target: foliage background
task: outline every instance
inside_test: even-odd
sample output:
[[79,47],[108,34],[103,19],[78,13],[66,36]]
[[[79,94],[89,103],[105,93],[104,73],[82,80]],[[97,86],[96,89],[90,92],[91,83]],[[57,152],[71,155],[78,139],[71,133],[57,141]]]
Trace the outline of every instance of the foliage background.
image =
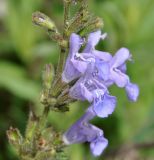
[[[29,108],[32,107],[39,114],[42,106],[39,103],[39,93],[41,89],[41,74],[44,63],[52,62],[56,67],[59,51],[58,46],[48,38],[44,31],[32,24],[31,19],[32,12],[39,10],[53,18],[60,29],[64,26],[61,26],[63,9],[62,0],[0,0],[0,160],[13,160],[17,159],[15,154],[11,147],[8,143],[5,132],[10,126],[17,126],[24,134]],[[106,137],[109,139],[109,146],[106,151],[107,153],[123,144],[149,142],[154,140],[154,69],[154,10],[154,0],[89,0],[90,8],[95,14],[103,18],[104,22],[104,26],[103,31],[108,32],[108,38],[104,41],[99,43],[98,49],[109,51],[113,53],[119,48],[123,46],[128,47],[133,55],[134,63],[128,63],[128,72],[131,77],[132,81],[138,83],[140,87],[140,96],[137,103],[129,103],[123,90],[112,87],[110,92],[118,97],[118,104],[115,112],[108,118],[103,120],[98,118],[94,119],[93,123],[103,129]],[[80,117],[83,113],[88,104],[79,102],[70,106],[70,112],[65,114],[55,113],[50,114],[49,119],[53,126],[59,130],[65,131],[68,127]],[[88,144],[71,146],[69,150],[72,160],[94,160],[89,151]],[[138,151],[143,159],[153,159],[154,155],[154,149],[145,149]],[[97,158],[100,160],[106,159],[102,157]]]

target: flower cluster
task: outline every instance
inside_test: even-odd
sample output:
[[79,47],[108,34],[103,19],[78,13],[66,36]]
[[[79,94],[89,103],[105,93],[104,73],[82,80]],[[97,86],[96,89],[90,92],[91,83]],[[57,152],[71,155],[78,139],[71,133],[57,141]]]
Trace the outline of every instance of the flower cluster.
[[73,33],[70,38],[70,48],[69,53],[62,76],[63,81],[68,83],[76,79],[76,83],[70,88],[69,95],[73,98],[77,100],[86,100],[90,102],[90,106],[82,117],[64,134],[63,138],[65,143],[68,144],[87,142],[91,143],[90,144],[90,148],[94,156],[98,156],[101,154],[108,144],[108,139],[104,138],[103,131],[88,122],[96,116],[103,118],[108,117],[114,111],[116,104],[116,97],[109,94],[108,87],[114,84],[121,88],[124,88],[128,97],[129,101],[136,101],[138,97],[139,93],[139,89],[137,85],[132,83],[129,78],[126,74],[126,61],[131,59],[131,55],[128,49],[124,48],[119,49],[113,57],[110,53],[96,50],[95,47],[100,40],[105,38],[107,34],[101,34],[100,30],[89,34],[85,48],[84,48],[80,54],[81,47],[84,43],[84,39],[83,39],[77,34]]

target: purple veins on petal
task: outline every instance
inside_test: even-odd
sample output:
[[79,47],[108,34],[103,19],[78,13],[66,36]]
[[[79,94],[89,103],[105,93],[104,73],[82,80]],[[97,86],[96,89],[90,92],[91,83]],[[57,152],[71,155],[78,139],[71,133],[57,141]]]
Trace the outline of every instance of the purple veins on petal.
[[127,95],[127,96],[129,100],[134,102],[137,101],[139,94],[139,89],[138,85],[132,83],[128,83],[125,88]]
[[108,140],[102,136],[101,136],[97,138],[90,143],[90,147],[91,151],[92,152],[94,156],[100,156],[101,154],[107,146],[108,144]]
[[116,106],[116,97],[112,96],[111,97],[108,93],[104,93],[104,94],[97,95],[94,99],[93,106],[95,112],[97,116],[103,118],[107,117],[111,114],[112,114]]

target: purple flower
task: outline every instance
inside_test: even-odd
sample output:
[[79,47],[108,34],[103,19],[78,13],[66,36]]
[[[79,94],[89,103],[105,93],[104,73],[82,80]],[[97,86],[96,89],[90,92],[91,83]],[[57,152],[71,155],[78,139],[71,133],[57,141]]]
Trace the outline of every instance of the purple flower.
[[[105,35],[101,35],[101,31],[96,31],[98,32],[94,32],[89,35],[87,44],[85,48],[82,53],[79,53],[79,50],[81,46],[83,43],[83,39],[81,39],[81,37],[74,33],[71,35],[70,40],[70,49],[69,53],[62,76],[63,81],[68,83],[69,82],[77,78],[78,78],[85,73],[86,70],[89,63],[95,63],[95,60],[97,60],[95,68],[97,71],[99,67],[100,68],[100,72],[106,73],[108,65],[108,64],[103,62],[108,61],[110,60],[112,56],[108,53],[95,50],[95,47],[97,43],[98,43],[100,39],[105,37]],[[106,67],[106,69],[102,69],[105,67]],[[100,73],[99,76],[101,75]],[[101,65],[101,69],[100,67]]]
[[79,143],[88,142],[90,143],[90,147],[92,152],[94,156],[99,156],[104,150],[107,147],[108,143],[107,139],[105,139],[103,135],[103,131],[93,125],[92,125],[88,122],[95,116],[95,112],[94,114],[92,107],[89,107],[85,114],[74,124],[70,127],[70,128],[63,136],[63,140],[65,144],[70,145],[68,144]]
[[[110,60],[110,79],[111,85],[113,81],[118,87],[125,87],[125,89],[127,94],[128,100],[136,102],[139,94],[139,87],[135,84],[131,83],[129,78],[126,74],[126,61],[129,60],[130,60],[131,56],[128,50],[129,49],[124,48],[120,48],[122,49],[118,50],[114,57]],[[108,81],[107,82],[108,84]]]
[[104,117],[108,117],[108,115],[112,114],[113,110],[114,111],[116,104],[116,97],[112,96],[110,96],[106,86],[102,83],[104,82],[100,83],[97,79],[96,80],[93,76],[91,72],[91,71],[93,67],[94,66],[90,65],[88,67],[87,73],[86,71],[85,76],[81,77],[76,83],[70,90],[70,96],[75,99],[82,100],[87,100],[92,104],[94,111],[95,112],[97,116],[104,118]]
[[86,59],[85,57],[78,53],[80,48],[83,43],[83,41],[80,36],[76,35],[78,34],[73,33],[70,38],[70,49],[68,57],[66,61],[65,67],[63,72],[62,77],[63,81],[68,83],[69,82],[75,79],[80,77],[83,73],[84,74],[87,68],[87,66],[90,62],[95,61],[93,56],[89,54],[85,54]]
[[81,38],[77,35],[73,33],[70,38],[70,50],[65,66],[62,77],[64,82],[69,82],[75,79],[77,79],[76,83],[70,88],[69,94],[71,98],[82,101],[87,100],[91,105],[84,115],[73,125],[70,128],[64,135],[63,139],[66,144],[80,143],[85,142],[89,142],[91,151],[95,157],[96,156],[100,155],[107,146],[108,142],[103,135],[103,131],[88,122],[96,116],[103,118],[107,117],[112,114],[116,106],[116,97],[110,95],[108,89],[111,85],[115,84],[119,87],[125,89],[127,96],[130,101],[136,101],[138,97],[139,93],[139,87],[135,84],[131,83],[129,76],[126,73],[126,61],[131,59],[131,55],[128,49],[124,48],[119,49],[114,56],[107,52],[99,51],[95,49],[96,46],[100,40],[105,38],[106,34],[101,35],[101,31],[97,31],[89,34],[85,48],[79,54],[79,50],[83,42]]
[[104,83],[101,83],[92,77],[92,75],[88,74],[84,75],[86,76],[80,78],[76,83],[70,90],[70,96],[75,99],[82,100],[89,100],[87,101],[92,102],[94,98],[94,97],[93,93],[97,90],[99,89],[100,90],[101,88],[102,92],[102,93],[106,92],[107,89],[105,85],[102,84]]

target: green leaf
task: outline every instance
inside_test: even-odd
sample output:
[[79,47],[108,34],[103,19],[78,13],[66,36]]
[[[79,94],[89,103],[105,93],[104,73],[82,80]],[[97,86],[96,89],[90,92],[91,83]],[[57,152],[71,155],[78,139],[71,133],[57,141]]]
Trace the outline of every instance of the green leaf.
[[36,101],[34,100],[38,97],[40,90],[40,89],[39,85],[35,82],[31,80],[27,77],[26,72],[23,68],[12,63],[1,61],[0,64],[0,88],[4,88],[11,92],[13,94],[20,97],[31,101]]

